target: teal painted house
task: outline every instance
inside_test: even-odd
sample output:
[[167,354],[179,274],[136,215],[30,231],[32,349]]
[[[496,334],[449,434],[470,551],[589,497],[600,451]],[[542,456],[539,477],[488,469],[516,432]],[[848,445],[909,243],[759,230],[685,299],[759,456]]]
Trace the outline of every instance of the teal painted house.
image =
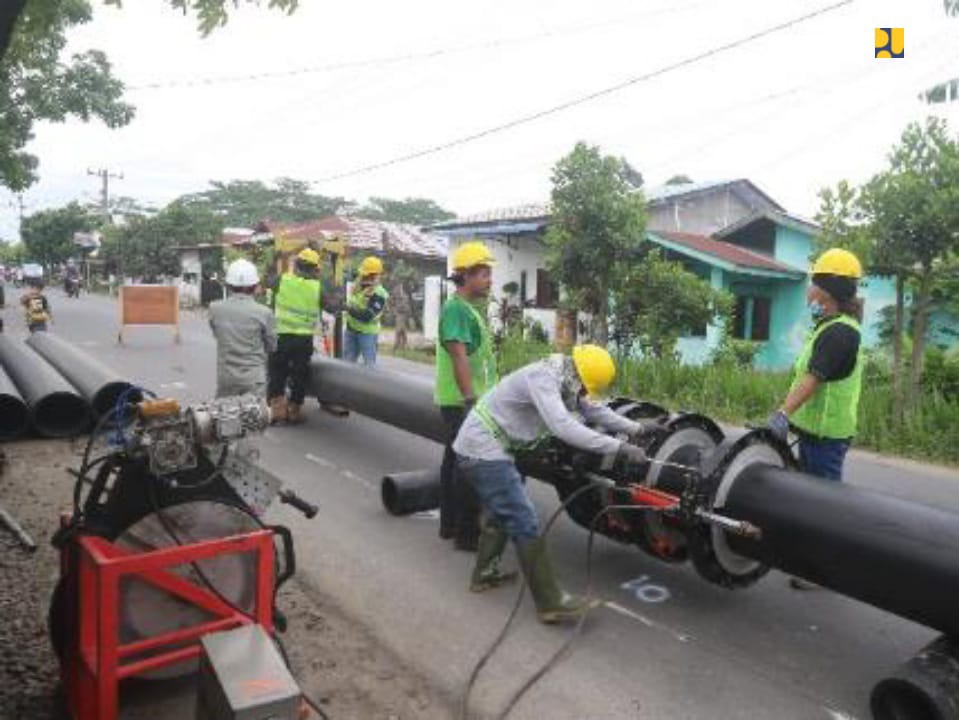
[[[648,204],[646,240],[662,248],[667,258],[682,263],[686,269],[735,297],[734,336],[763,343],[755,361],[758,368],[779,370],[791,367],[812,324],[805,300],[817,225],[787,211],[747,179],[681,184],[644,190]],[[498,264],[494,271],[494,296],[500,281],[513,280],[520,289],[519,300],[525,314],[540,321],[551,335],[557,290],[551,286],[545,267],[542,236],[549,223],[549,206],[541,205],[505,209],[439,224],[431,229],[449,238],[451,247],[469,239],[484,239],[497,255]],[[878,344],[878,328],[882,309],[895,303],[893,279],[870,276],[862,281],[859,294],[865,302],[863,337],[865,348]],[[722,328],[711,325],[680,340],[677,348],[684,363],[705,363],[721,340]],[[959,337],[959,329],[951,318],[934,318],[935,337],[954,345]]]

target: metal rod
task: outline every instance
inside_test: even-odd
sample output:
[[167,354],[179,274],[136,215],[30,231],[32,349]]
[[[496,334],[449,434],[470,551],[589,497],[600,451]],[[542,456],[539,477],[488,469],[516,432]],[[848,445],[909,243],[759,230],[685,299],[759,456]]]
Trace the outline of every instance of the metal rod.
[[37,544],[13,516],[8,513],[1,505],[0,507],[0,523],[12,533],[25,549],[31,552],[37,550]]

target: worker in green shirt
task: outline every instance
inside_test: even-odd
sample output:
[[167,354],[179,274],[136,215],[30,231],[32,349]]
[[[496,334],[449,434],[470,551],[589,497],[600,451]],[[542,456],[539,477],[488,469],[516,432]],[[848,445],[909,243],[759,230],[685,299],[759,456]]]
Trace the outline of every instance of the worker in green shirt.
[[344,359],[355,364],[361,354],[367,367],[373,367],[376,363],[379,335],[381,327],[380,320],[390,294],[379,282],[384,270],[383,262],[373,255],[363,259],[359,267],[357,280],[348,296],[344,353]]
[[[862,313],[862,303],[856,296],[858,282],[862,276],[862,267],[857,257],[849,251],[836,248],[824,252],[814,264],[807,300],[815,324],[795,362],[793,382],[785,399],[768,421],[768,426],[777,437],[786,442],[790,430],[798,437],[799,461],[804,472],[833,481],[841,481],[845,457],[857,429],[857,418],[863,371],[860,324]],[[795,589],[807,589],[813,586],[794,577],[790,582]]]
[[494,257],[482,242],[468,242],[459,247],[452,256],[452,280],[457,288],[456,292],[444,305],[440,318],[436,357],[437,374],[435,400],[439,407],[448,432],[441,473],[440,510],[440,538],[453,538],[457,549],[476,550],[479,536],[479,503],[471,486],[457,477],[455,455],[452,444],[466,416],[481,396],[496,383],[497,377],[496,365],[486,307],[491,286]]

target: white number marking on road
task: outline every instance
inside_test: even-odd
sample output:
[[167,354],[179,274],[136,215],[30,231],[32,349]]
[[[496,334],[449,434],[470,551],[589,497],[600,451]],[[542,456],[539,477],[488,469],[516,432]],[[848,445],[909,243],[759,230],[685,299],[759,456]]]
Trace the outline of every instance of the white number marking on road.
[[671,593],[666,587],[652,583],[651,578],[647,575],[643,575],[635,579],[630,580],[621,584],[621,588],[633,593],[637,600],[647,603],[659,603],[667,601],[671,598]]

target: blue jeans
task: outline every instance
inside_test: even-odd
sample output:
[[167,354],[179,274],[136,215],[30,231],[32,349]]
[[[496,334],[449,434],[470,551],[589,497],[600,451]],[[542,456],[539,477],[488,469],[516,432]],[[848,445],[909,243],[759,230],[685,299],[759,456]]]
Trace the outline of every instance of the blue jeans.
[[830,480],[841,481],[844,461],[845,457],[850,445],[850,440],[843,440],[800,438],[799,443],[799,457],[801,466],[804,472]]
[[376,363],[377,355],[378,335],[372,334],[358,333],[351,330],[347,329],[345,333],[344,354],[344,359],[350,362],[357,362],[359,356],[362,355],[364,363],[367,367],[373,367]]
[[524,481],[514,462],[508,460],[490,461],[478,460],[457,456],[457,466],[462,478],[471,483],[475,490],[483,507],[490,519],[505,530],[509,537],[514,540],[525,539],[536,539],[539,535],[539,527],[536,513],[525,487]]

